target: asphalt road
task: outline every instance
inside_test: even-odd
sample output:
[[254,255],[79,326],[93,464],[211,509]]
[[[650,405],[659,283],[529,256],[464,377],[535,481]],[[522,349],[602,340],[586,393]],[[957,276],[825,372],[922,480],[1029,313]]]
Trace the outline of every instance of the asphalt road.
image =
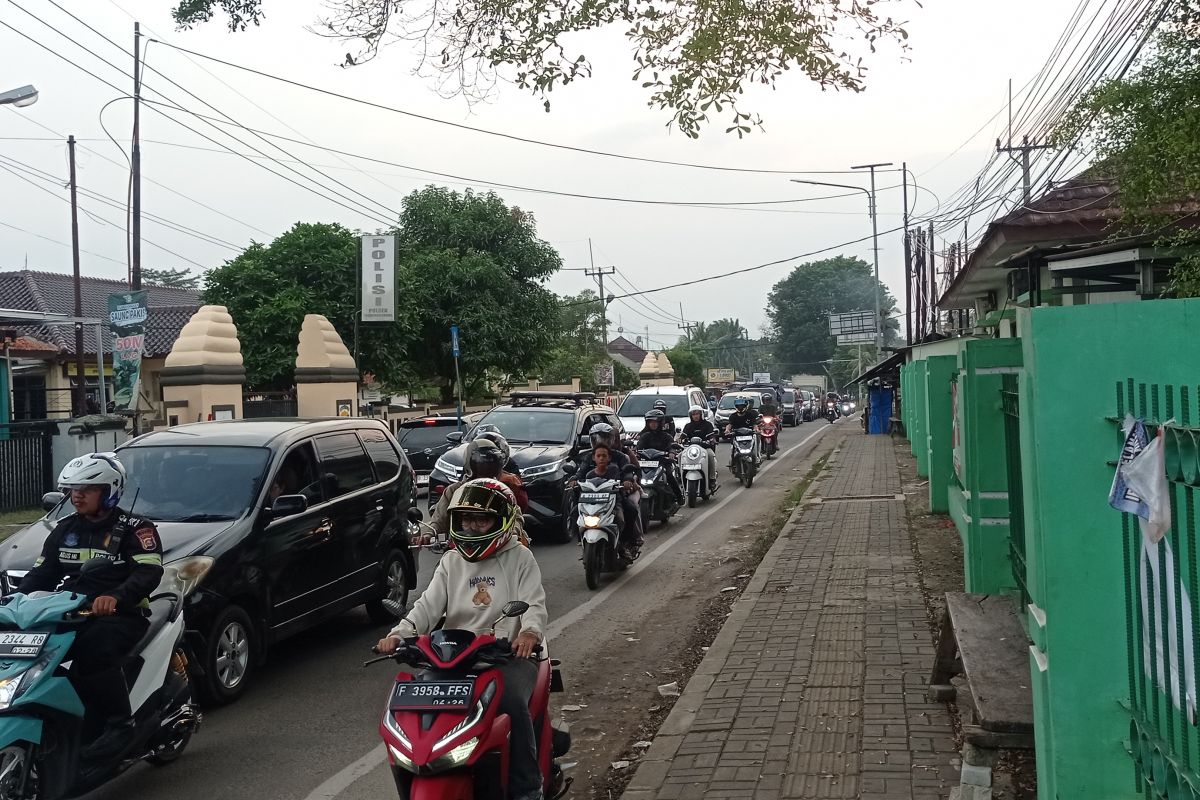
[[[376,728],[394,670],[387,662],[364,670],[360,665],[383,630],[371,624],[362,610],[355,610],[279,645],[243,700],[231,706],[206,712],[203,725],[178,763],[163,767],[141,765],[86,797],[90,800],[128,800],[135,797],[186,800],[253,797],[257,800],[357,800],[395,796]],[[767,463],[752,489],[742,489],[722,467],[723,487],[709,503],[681,511],[667,526],[651,525],[640,561],[593,593],[586,588],[576,545],[535,544],[551,615],[549,650],[560,660],[569,686],[572,665],[601,657],[620,658],[620,654],[600,653],[597,643],[616,630],[634,627],[669,601],[681,581],[696,581],[685,575],[684,563],[720,550],[733,527],[764,508],[804,475],[798,465],[831,427],[819,421],[783,431],[781,456]],[[422,553],[420,585],[427,583],[437,556]],[[721,446],[722,465],[728,448]]]

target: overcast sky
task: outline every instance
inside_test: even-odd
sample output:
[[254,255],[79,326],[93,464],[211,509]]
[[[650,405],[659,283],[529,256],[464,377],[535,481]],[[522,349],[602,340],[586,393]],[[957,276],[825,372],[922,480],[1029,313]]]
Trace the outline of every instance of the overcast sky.
[[[906,161],[921,185],[944,197],[973,176],[1002,132],[1008,79],[1022,87],[1044,62],[1071,9],[1066,0],[1013,0],[1003,5],[975,0],[900,1],[892,11],[908,21],[911,49],[905,57],[889,47],[869,59],[868,89],[860,94],[822,92],[795,71],[772,92],[756,92],[746,107],[762,114],[767,128],[738,141],[718,123],[695,142],[665,127],[668,114],[646,107],[647,92],[632,80],[628,47],[616,30],[596,32],[581,40],[597,74],[553,93],[552,113],[545,113],[540,100],[506,84],[483,106],[437,95],[433,80],[411,75],[416,57],[401,45],[369,64],[348,70],[336,66],[350,47],[304,30],[322,10],[314,0],[265,0],[268,19],[261,28],[230,35],[219,19],[197,30],[176,32],[169,15],[170,0],[59,0],[72,12],[128,49],[135,15],[152,37],[291,79],[445,120],[557,143],[653,158],[737,167],[795,170],[842,170],[859,163]],[[382,217],[412,190],[441,181],[414,171],[419,168],[483,180],[581,194],[692,202],[764,201],[837,194],[840,190],[792,184],[787,176],[721,172],[609,159],[509,141],[316,95],[149,44],[146,62],[244,125],[411,167],[380,166],[284,142],[286,149],[372,199]],[[596,265],[617,266],[625,287],[643,289],[773,261],[870,234],[864,196],[753,210],[691,208],[598,201],[498,190],[505,200],[535,214],[540,234],[559,250],[569,268],[588,267],[590,236]],[[143,111],[143,210],[236,246],[273,238],[297,221],[337,221],[352,228],[375,229],[377,221],[311,194],[231,154],[181,148],[178,144],[217,147],[152,110]],[[120,93],[0,26],[0,91],[31,82],[42,94],[32,108],[0,110],[0,154],[66,179],[66,146],[60,141],[22,141],[14,138],[77,135],[79,187],[123,202],[128,178],[122,152],[104,137],[98,112]],[[613,310],[631,338],[649,328],[652,343],[673,343],[681,304],[688,320],[737,317],[757,335],[769,289],[791,269],[780,265],[742,276],[616,303]],[[64,190],[34,179],[47,193],[0,169],[0,268],[70,272],[70,218]],[[81,197],[80,233],[85,275],[125,277],[124,209]],[[154,267],[195,266],[148,243],[152,242],[210,269],[235,252],[145,220],[143,265]],[[0,19],[127,91],[130,80],[6,2]],[[129,72],[129,58],[43,0],[17,0],[22,7]],[[881,276],[900,299],[904,292],[899,233],[881,237]],[[880,230],[900,225],[902,205],[897,173],[880,175]],[[130,102],[118,100],[104,112],[103,122],[124,145],[130,132]],[[157,87],[192,110],[214,113],[147,70],[146,97]],[[595,284],[580,271],[564,271],[549,282],[554,292],[575,292]],[[866,176],[798,174],[794,177],[866,185]],[[932,194],[916,194],[915,214],[933,209]],[[835,251],[871,258],[869,242]],[[282,159],[285,155],[242,133],[254,146]],[[186,120],[198,130],[228,143],[204,123]],[[167,190],[164,185],[222,213],[216,213]]]

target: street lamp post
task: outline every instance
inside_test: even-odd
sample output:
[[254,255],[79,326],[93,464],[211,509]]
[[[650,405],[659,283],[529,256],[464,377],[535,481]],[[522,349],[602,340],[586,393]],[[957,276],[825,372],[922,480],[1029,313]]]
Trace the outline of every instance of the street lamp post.
[[21,87],[0,93],[0,105],[6,105],[10,104],[16,107],[27,107],[37,102],[38,96],[38,92],[34,86],[30,85],[26,85]]

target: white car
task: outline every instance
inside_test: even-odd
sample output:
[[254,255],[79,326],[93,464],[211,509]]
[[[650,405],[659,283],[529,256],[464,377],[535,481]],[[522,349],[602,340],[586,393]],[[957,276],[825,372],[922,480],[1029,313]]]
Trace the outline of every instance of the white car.
[[628,393],[617,411],[619,417],[627,434],[636,435],[644,428],[644,414],[653,408],[656,401],[663,400],[666,404],[666,414],[674,419],[676,431],[680,431],[689,422],[689,409],[693,404],[704,409],[705,418],[712,421],[713,417],[703,390],[694,386],[648,386],[635,389]]

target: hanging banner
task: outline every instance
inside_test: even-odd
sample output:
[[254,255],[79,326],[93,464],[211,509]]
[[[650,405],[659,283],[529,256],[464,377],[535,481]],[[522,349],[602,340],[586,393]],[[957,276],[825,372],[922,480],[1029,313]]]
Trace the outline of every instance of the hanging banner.
[[613,362],[601,362],[594,365],[594,380],[597,386],[606,387],[611,387],[615,385],[615,368]]
[[144,350],[146,321],[148,316],[146,300],[148,292],[144,291],[109,295],[107,303],[109,326],[112,338],[113,378],[113,401],[116,409],[127,409],[135,407],[140,378],[141,362]]
[[362,262],[361,285],[362,294],[361,317],[362,322],[395,322],[395,237],[391,235],[365,235],[361,237],[362,249]]

